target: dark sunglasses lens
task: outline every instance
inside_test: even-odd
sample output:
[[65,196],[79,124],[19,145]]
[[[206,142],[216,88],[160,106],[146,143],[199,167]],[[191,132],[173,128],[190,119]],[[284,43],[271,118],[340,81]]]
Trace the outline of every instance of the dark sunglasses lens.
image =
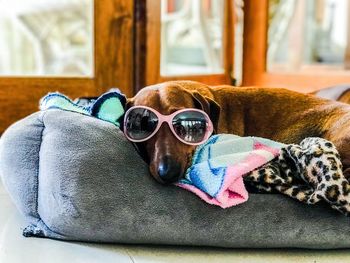
[[193,111],[189,110],[189,111],[178,113],[173,119],[173,127],[178,136],[185,141],[191,143],[198,143],[203,141],[205,137],[207,128],[207,120],[206,116],[202,113],[197,111]]
[[131,138],[135,140],[141,140],[146,138],[152,134],[156,128],[158,124],[158,119],[156,115],[151,111],[146,109],[140,108],[135,108],[130,111],[125,117],[125,123],[124,132]]

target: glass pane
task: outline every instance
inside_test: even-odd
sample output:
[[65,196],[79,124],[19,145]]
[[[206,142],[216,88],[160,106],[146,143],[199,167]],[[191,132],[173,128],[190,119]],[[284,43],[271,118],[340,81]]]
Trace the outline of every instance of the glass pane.
[[268,41],[267,66],[269,71],[293,72],[298,71],[307,72],[308,70],[313,71],[316,69],[328,69],[332,70],[347,69],[350,67],[350,36],[349,17],[350,1],[346,0],[269,0],[269,18]]
[[174,75],[208,74],[219,73],[223,73],[223,30],[224,0],[161,0],[161,75],[169,76]]
[[0,75],[15,76],[90,76],[93,74],[93,0],[12,0],[10,1],[0,1]]

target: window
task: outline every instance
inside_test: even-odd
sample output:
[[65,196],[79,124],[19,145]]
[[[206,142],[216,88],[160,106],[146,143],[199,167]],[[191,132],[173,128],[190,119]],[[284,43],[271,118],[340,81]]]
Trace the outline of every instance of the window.
[[0,76],[93,76],[93,0],[81,0],[67,1],[49,0],[31,1],[16,0],[8,2],[0,2],[0,51]]
[[39,99],[50,91],[59,91],[73,98],[81,96],[95,96],[113,87],[120,87],[127,96],[133,96],[133,14],[134,8],[133,1],[125,0],[59,0],[13,0],[9,1],[0,1],[0,35],[1,39],[0,52],[0,133],[13,122],[37,110]]
[[140,70],[136,76],[136,91],[145,86],[168,80],[185,79],[201,81],[210,84],[231,84],[233,80],[234,68],[233,43],[234,11],[233,0],[148,0],[147,4],[138,2],[138,10],[145,10],[145,16],[141,17],[136,32],[137,39],[135,56],[140,60],[135,62]]
[[160,75],[165,76],[211,74],[221,74],[224,72],[223,57],[223,38],[224,30],[223,26],[224,10],[224,0],[218,0],[213,1],[183,0],[171,1],[167,0],[161,2],[161,30]]
[[350,45],[348,33],[349,29],[348,23],[349,17],[348,13],[349,9],[347,0],[298,1],[290,0],[269,1],[268,25],[267,72],[300,72],[328,70],[331,71],[339,71],[346,70],[350,67],[350,62],[346,52]]
[[245,15],[243,74],[243,85],[262,85],[274,87],[284,87],[303,92],[310,92],[330,86],[350,82],[349,62],[350,58],[350,40],[349,15],[350,5],[348,0],[263,0],[259,1],[247,0],[244,7]]

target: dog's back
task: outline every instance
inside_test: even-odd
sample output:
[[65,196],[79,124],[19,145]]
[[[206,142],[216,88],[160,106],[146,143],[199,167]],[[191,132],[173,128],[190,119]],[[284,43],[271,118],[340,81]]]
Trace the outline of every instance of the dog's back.
[[344,104],[284,89],[256,87],[241,87],[219,86],[212,88],[215,100],[222,108],[220,115],[219,126],[218,132],[237,134],[243,136],[260,136],[287,143],[299,143],[303,138],[313,136],[322,136],[327,129],[331,119],[336,119],[345,112],[350,112],[350,107]]

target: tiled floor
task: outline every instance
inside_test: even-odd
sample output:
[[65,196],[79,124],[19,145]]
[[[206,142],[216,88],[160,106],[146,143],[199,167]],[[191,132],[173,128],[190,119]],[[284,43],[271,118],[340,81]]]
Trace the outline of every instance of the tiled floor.
[[350,250],[317,251],[313,250],[246,250],[224,249],[200,248],[178,247],[155,247],[116,245],[105,245],[82,243],[63,242],[54,240],[34,238],[24,238],[21,234],[21,230],[24,225],[23,218],[17,211],[0,183],[0,263],[39,263],[43,262],[48,263],[91,263],[100,262],[105,263],[116,262],[120,263],[129,262],[138,263],[161,262],[177,262],[181,263],[190,262],[233,262],[237,263],[254,262],[258,263],[262,262],[277,263],[287,262],[300,263],[350,262]]

